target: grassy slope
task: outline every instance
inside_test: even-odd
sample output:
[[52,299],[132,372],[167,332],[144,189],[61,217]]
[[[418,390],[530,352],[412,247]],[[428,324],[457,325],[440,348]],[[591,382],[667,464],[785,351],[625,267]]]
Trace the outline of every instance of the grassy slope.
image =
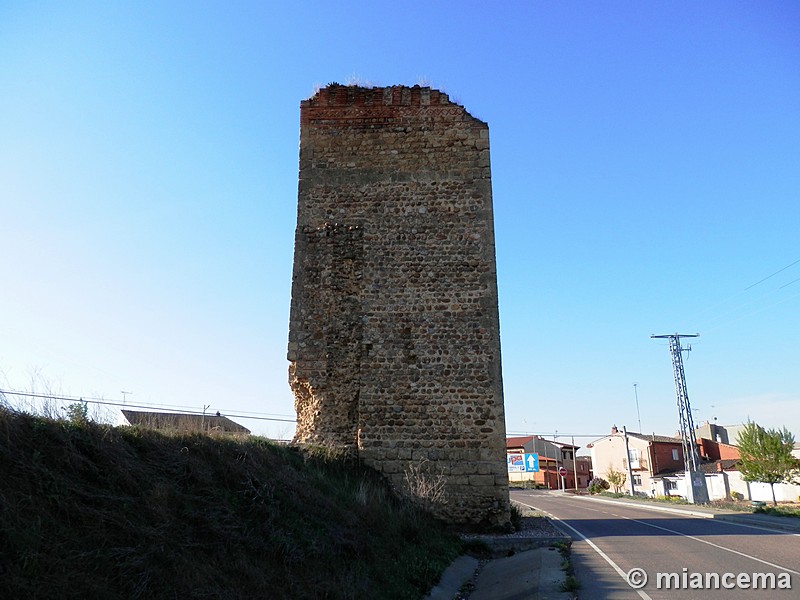
[[197,435],[166,435],[134,428],[94,425],[78,426],[0,409],[0,598],[317,598],[420,598],[461,550],[459,540],[427,515],[395,499],[378,475],[322,451],[303,452],[256,438],[240,441]]

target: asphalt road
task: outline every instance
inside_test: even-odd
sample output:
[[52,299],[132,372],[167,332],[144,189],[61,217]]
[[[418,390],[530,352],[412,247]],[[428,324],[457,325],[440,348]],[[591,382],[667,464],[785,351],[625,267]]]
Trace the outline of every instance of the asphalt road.
[[[580,600],[628,600],[741,599],[800,600],[800,534],[748,526],[722,521],[603,502],[556,493],[528,491],[511,491],[511,499],[552,515],[558,527],[573,538],[573,561],[582,587],[579,593]],[[634,568],[643,569],[647,576],[647,584],[638,590],[631,587],[625,577]],[[774,574],[774,590],[770,576],[754,581],[754,574]],[[791,585],[791,589],[777,589],[781,583]],[[712,589],[717,582],[711,573],[718,576],[718,589]],[[743,587],[747,578],[750,582],[748,589]],[[725,584],[735,586],[726,590]]]

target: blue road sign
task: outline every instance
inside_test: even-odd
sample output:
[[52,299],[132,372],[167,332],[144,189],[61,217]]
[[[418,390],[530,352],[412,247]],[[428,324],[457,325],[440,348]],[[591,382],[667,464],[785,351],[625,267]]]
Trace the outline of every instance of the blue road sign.
[[526,454],[507,454],[507,466],[509,472],[539,472],[539,465],[538,454],[532,453]]
[[538,454],[534,453],[524,454],[525,470],[527,472],[539,472]]

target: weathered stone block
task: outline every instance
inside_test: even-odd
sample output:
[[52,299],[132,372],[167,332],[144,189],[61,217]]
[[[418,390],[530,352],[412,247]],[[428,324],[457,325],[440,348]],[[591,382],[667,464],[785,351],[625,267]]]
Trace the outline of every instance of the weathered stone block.
[[480,475],[477,474],[473,475],[468,476],[469,485],[478,488],[492,488],[495,484],[495,477],[491,475]]

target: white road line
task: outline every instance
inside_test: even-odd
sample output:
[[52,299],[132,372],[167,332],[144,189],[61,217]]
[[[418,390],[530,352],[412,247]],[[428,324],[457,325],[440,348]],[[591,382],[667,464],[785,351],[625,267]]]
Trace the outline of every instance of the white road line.
[[[643,525],[668,532],[700,542],[737,555],[745,557],[774,568],[800,575],[800,571],[776,564],[736,550],[675,530],[636,519],[612,513],[605,513],[621,518],[639,523]],[[577,532],[578,531],[562,521],[564,525]],[[556,516],[546,513],[553,518],[560,521]],[[547,512],[540,509],[531,507],[542,512]]]
[[579,505],[584,501],[605,502],[603,503],[622,505],[633,508],[659,512],[667,512],[684,516],[686,518],[693,518],[704,519],[719,524],[725,524],[771,532],[794,537],[800,537],[800,533],[796,533],[785,529],[774,528],[764,525],[755,525],[742,523],[734,520],[730,520],[723,518],[717,518],[712,514],[701,514],[685,510],[673,508],[627,503],[623,503],[611,500],[596,498],[579,497],[566,499],[567,501],[579,498]]
[[[545,513],[553,519],[571,530],[584,541],[593,549],[620,575],[628,586],[627,574],[607,555],[595,544],[579,531],[563,521],[549,512],[528,504],[515,500],[524,506]],[[653,600],[646,592],[640,590],[632,590],[637,592],[640,597],[644,600]]]
[[773,563],[766,561],[745,553],[731,549],[697,537],[664,527],[629,517],[622,516],[621,518],[639,523],[651,527],[665,531],[685,537],[741,556],[749,558],[757,562],[785,571],[800,575],[800,571],[792,569]]
[[584,508],[583,510],[587,510],[593,512],[597,512],[603,514],[608,514],[601,510],[588,508]]
[[788,536],[800,537],[800,533],[795,533],[785,530],[775,529],[767,527],[747,524],[725,519],[712,519],[711,522],[721,525],[724,524],[733,525],[746,528],[761,530]]

